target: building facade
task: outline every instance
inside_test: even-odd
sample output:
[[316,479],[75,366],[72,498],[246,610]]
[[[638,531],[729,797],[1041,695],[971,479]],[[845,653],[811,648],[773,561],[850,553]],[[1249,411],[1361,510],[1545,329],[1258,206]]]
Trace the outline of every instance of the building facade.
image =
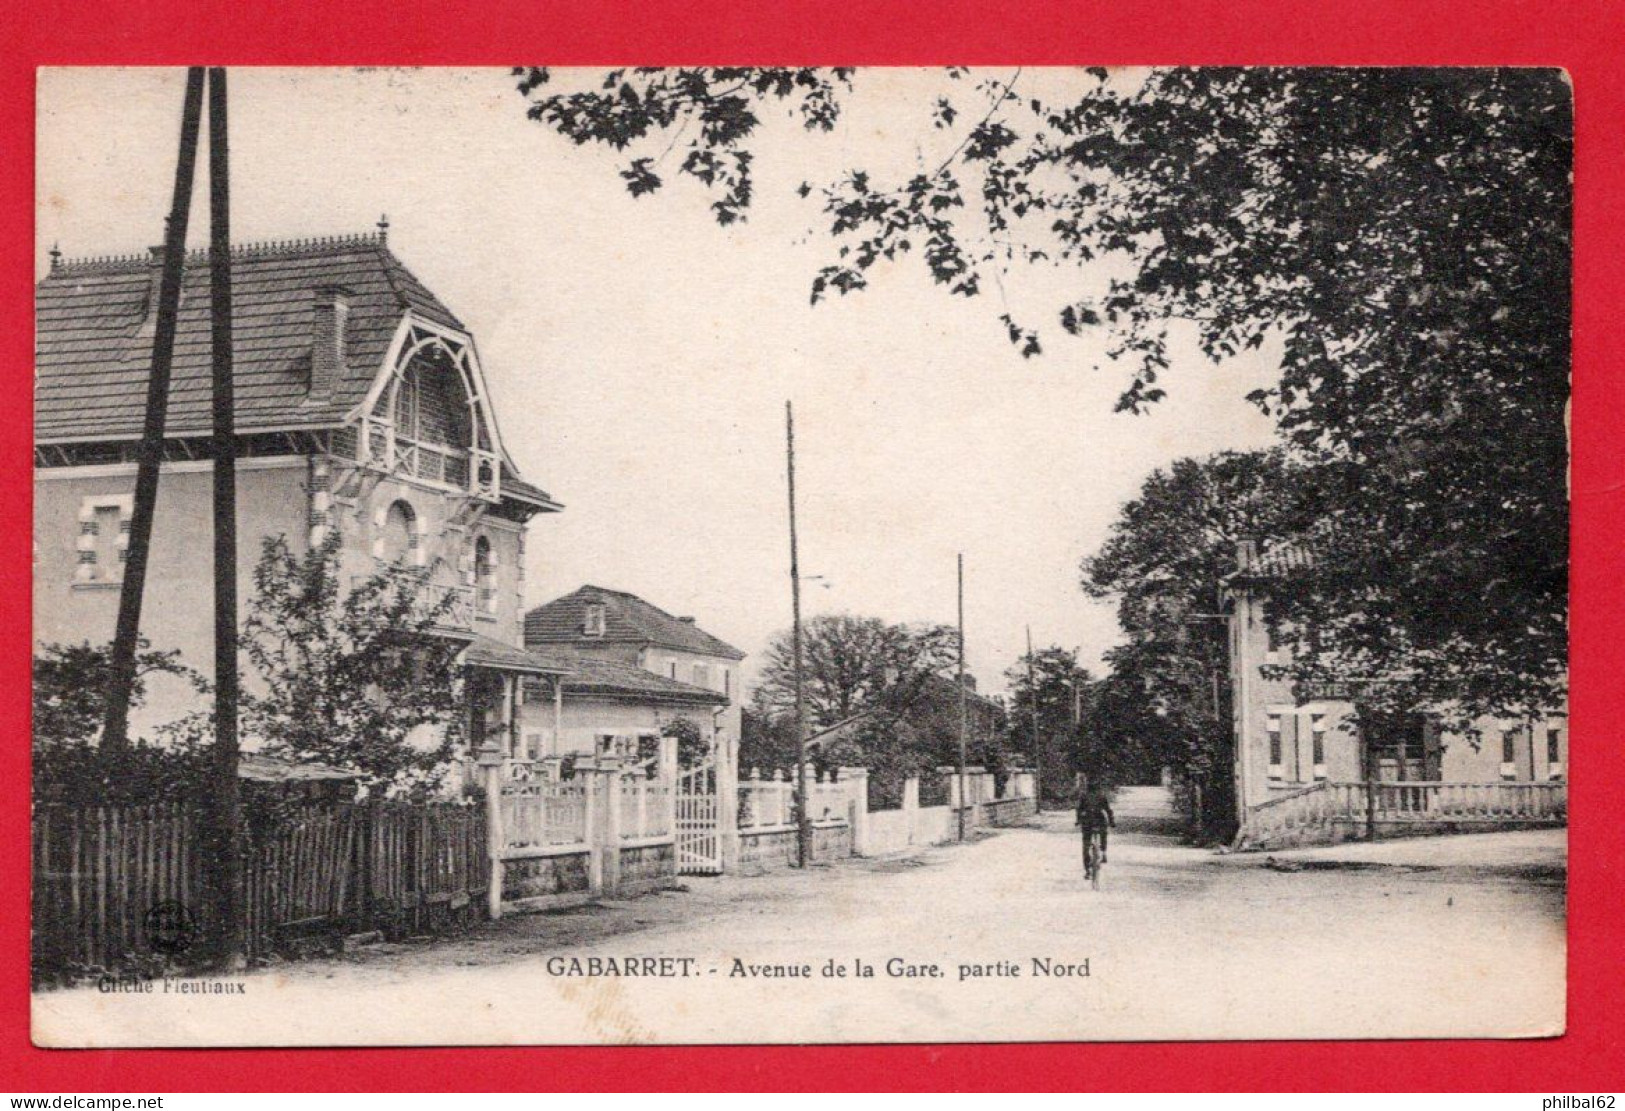
[[[474,734],[515,728],[521,681],[558,675],[522,651],[523,565],[528,522],[562,507],[522,478],[503,442],[473,339],[458,318],[392,255],[383,224],[377,234],[233,247],[234,373],[238,443],[238,597],[247,602],[262,539],[281,535],[299,553],[337,534],[342,585],[384,571],[422,578],[428,599],[447,605],[438,633],[466,644]],[[37,290],[33,615],[35,643],[111,641],[118,609],[155,326],[161,249],[144,256],[71,261],[56,260]],[[186,259],[158,499],[153,522],[141,628],[156,649],[179,649],[185,663],[207,675],[212,667],[210,296],[207,252],[191,252]],[[136,736],[179,714],[195,694],[175,683],[154,686],[131,728]]]

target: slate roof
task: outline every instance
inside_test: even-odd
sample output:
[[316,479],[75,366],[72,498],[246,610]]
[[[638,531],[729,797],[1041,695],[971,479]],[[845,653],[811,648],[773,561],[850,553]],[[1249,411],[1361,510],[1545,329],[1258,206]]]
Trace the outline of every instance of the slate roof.
[[[581,645],[625,643],[649,645],[738,660],[745,658],[744,653],[697,627],[631,594],[585,584],[575,592],[532,609],[525,616],[524,638],[527,645]],[[587,605],[599,600],[605,605],[605,630],[603,636],[587,636],[584,632]]]
[[565,672],[564,689],[566,697],[572,694],[628,698],[656,702],[692,705],[725,705],[730,700],[721,693],[671,679],[635,666],[561,650],[532,650],[531,655]]
[[[380,233],[283,243],[249,244],[233,248],[234,363],[238,430],[245,432],[333,426],[363,398],[379,369],[401,317],[408,309],[435,323],[463,331],[460,320],[399,262]],[[142,424],[152,341],[148,305],[157,288],[155,255],[59,262],[36,288],[35,436],[38,442],[66,442],[136,438]],[[207,251],[192,251],[185,267],[167,426],[171,436],[208,433],[210,426],[210,307]],[[351,294],[346,332],[346,367],[329,399],[308,401],[307,392],[316,287],[340,285]]]

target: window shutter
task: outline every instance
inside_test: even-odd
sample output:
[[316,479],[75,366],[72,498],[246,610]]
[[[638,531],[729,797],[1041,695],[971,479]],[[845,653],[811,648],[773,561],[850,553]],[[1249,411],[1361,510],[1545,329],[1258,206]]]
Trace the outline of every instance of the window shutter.
[[1295,712],[1281,714],[1282,754],[1282,763],[1289,771],[1291,780],[1300,781],[1304,780],[1299,740],[1299,715]]

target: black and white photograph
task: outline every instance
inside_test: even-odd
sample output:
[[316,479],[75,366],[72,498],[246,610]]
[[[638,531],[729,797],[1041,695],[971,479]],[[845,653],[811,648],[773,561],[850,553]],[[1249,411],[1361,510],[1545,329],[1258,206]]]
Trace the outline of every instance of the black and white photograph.
[[1566,1029],[1572,86],[1559,68],[1054,68],[1008,67],[40,68],[37,81],[32,619],[32,892],[32,1036],[40,1047],[809,1044],[1553,1037]]

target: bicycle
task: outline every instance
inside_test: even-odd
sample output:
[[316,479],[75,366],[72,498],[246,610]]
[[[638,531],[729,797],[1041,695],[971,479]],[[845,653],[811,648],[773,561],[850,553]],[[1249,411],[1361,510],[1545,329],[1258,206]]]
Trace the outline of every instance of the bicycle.
[[1099,890],[1101,869],[1103,861],[1102,835],[1100,830],[1091,830],[1084,839],[1083,850],[1084,873],[1093,890]]

